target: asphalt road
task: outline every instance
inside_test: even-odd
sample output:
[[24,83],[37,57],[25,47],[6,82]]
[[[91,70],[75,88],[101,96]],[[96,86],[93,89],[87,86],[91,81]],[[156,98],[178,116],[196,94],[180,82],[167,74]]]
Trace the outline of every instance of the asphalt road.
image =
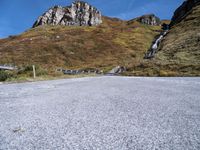
[[69,150],[151,150],[200,150],[200,78],[140,78],[118,77],[95,77],[91,78],[85,78],[37,82],[33,83],[5,84],[0,84],[0,150],[41,150]]

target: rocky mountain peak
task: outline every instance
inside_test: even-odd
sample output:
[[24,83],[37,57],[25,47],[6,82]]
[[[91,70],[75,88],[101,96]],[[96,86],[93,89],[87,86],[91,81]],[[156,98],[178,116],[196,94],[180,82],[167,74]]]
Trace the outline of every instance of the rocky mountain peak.
[[94,7],[87,3],[83,1],[76,1],[72,3],[71,6],[61,7],[63,6],[55,6],[51,8],[41,16],[40,16],[34,24],[33,27],[36,27],[42,25],[47,25],[45,24],[52,25],[56,25],[75,26],[94,26],[98,25],[102,23],[101,14],[101,12],[99,11]]
[[141,24],[154,25],[160,25],[161,23],[160,19],[156,16],[153,14],[146,14],[148,15],[144,15],[140,17],[136,18],[137,21],[143,23]]

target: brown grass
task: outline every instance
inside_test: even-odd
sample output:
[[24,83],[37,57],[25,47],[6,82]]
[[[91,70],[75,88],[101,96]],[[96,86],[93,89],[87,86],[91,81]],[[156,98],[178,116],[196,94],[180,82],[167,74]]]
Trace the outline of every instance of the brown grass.
[[160,26],[148,26],[142,25],[137,22],[133,22],[129,24],[125,21],[113,18],[103,17],[103,24],[99,26],[95,27],[78,27],[56,26],[41,26],[30,30],[18,36],[12,37],[6,39],[0,40],[0,63],[8,63],[15,64],[20,66],[23,65],[35,64],[54,71],[58,67],[68,68],[72,69],[87,68],[99,68],[105,70],[113,67],[119,65],[127,66],[127,65],[136,63],[140,60],[142,60],[145,53],[148,48],[151,44],[151,42],[158,33],[159,35]]
[[[146,76],[200,76],[200,13],[200,6],[197,6],[189,16],[171,29],[161,46],[160,50],[154,59],[150,60],[145,60],[143,59],[146,52],[150,47],[156,35],[158,35],[161,30],[161,26],[153,26],[143,25],[136,21],[124,21],[115,18],[103,17],[103,24],[96,27],[78,27],[56,26],[42,26],[29,30],[18,36],[14,36],[0,40],[0,64],[5,63],[15,64],[19,66],[30,65],[34,64],[47,69],[50,75],[54,76],[56,68],[80,69],[89,68],[97,68],[106,71],[110,70],[112,67],[120,65],[127,67],[127,72],[123,75]],[[164,19],[163,23],[168,23],[170,22]]]
[[200,23],[200,6],[198,6],[193,9],[192,13],[187,16],[184,20],[174,26],[173,27],[165,38],[161,45],[161,47],[159,51],[153,59],[140,61],[137,65],[130,64],[128,67],[129,72],[126,74],[130,75],[134,75],[139,76],[143,75],[152,76],[200,76],[200,27],[199,29]]

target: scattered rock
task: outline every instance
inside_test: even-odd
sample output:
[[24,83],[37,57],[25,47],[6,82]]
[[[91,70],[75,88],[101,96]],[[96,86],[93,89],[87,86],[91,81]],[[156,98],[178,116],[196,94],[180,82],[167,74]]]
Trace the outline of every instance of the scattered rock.
[[25,132],[25,130],[20,127],[18,127],[12,130],[14,133],[22,132]]
[[70,52],[70,55],[74,55],[75,53],[74,52]]
[[106,74],[110,74],[115,75],[117,74],[120,74],[126,71],[126,68],[121,66],[116,66],[118,67],[115,67],[110,71]]
[[47,25],[45,24],[52,25],[56,25],[75,26],[93,26],[98,25],[102,23],[101,14],[101,12],[99,11],[94,7],[85,2],[81,1],[74,1],[71,6],[64,7],[60,6],[56,6],[52,8],[51,8],[41,16],[38,19],[34,24],[33,27],[36,27],[42,25]]

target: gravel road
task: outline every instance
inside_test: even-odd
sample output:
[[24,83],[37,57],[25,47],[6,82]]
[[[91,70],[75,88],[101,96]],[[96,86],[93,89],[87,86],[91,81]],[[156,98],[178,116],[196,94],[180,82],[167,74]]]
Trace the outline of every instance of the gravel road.
[[0,150],[59,150],[200,150],[200,78],[156,78],[112,77],[106,76],[104,77],[97,77],[59,80],[30,83],[10,84],[0,84]]

